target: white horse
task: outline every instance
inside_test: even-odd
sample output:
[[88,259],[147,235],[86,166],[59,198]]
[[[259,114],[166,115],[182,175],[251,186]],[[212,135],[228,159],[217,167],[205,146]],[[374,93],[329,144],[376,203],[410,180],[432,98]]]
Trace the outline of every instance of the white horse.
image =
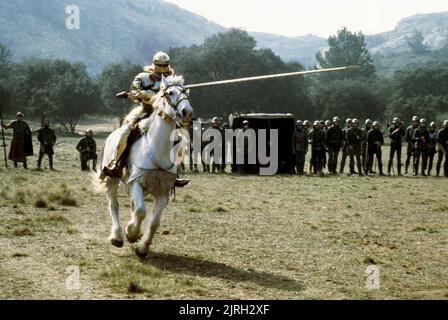
[[[127,224],[125,232],[120,222],[119,215],[118,190],[120,179],[107,178],[102,184],[107,195],[109,210],[112,220],[110,240],[115,247],[122,247],[126,236],[130,243],[138,242],[134,249],[136,254],[140,257],[145,257],[149,251],[149,247],[156,231],[160,224],[162,212],[168,203],[170,191],[174,186],[177,175],[177,167],[172,160],[171,151],[173,144],[170,137],[177,124],[189,122],[192,116],[193,110],[189,102],[187,94],[183,87],[184,81],[181,76],[162,77],[160,90],[154,98],[153,103],[154,110],[150,117],[139,122],[139,126],[144,133],[131,147],[125,174],[121,180],[125,185],[132,198],[131,205],[132,212],[130,220]],[[105,142],[100,163],[102,168],[110,163],[113,159],[122,128],[112,132]],[[147,216],[144,199],[149,193],[155,198],[155,204],[152,214],[148,219],[145,230],[141,231],[142,223]]]

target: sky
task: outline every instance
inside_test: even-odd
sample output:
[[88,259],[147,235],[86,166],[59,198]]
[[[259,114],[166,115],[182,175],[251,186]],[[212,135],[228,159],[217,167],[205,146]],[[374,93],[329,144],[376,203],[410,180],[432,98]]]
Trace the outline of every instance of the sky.
[[448,11],[448,0],[332,0],[309,0],[305,1],[299,0],[166,0],[226,27],[235,27],[244,29],[248,31],[255,31],[279,34],[290,36],[298,36],[312,34],[324,37],[335,34],[337,30],[344,26],[353,31],[361,31],[366,34],[373,34],[393,30],[400,19],[411,15],[436,12]]

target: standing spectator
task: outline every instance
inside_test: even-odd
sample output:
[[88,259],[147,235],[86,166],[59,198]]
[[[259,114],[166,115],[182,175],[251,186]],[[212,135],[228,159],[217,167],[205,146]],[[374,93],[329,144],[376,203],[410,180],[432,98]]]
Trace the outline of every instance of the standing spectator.
[[335,175],[337,174],[337,168],[338,158],[342,145],[344,141],[344,134],[342,129],[340,125],[340,118],[334,117],[333,121],[333,125],[328,129],[326,137],[326,144],[328,148],[328,167],[330,174]]
[[358,119],[353,119],[352,123],[352,127],[348,130],[346,138],[349,145],[350,165],[350,175],[353,175],[355,172],[354,166],[355,167],[354,161],[356,156],[356,161],[358,169],[358,175],[363,176],[362,172],[361,155],[362,131],[359,127],[359,123]]
[[443,124],[443,128],[438,132],[437,137],[437,142],[439,147],[438,150],[438,160],[436,169],[437,173],[437,177],[438,176],[440,175],[441,166],[443,161],[443,157],[445,157],[444,166],[444,176],[448,178],[448,159],[447,155],[448,149],[448,120],[445,120]]
[[7,125],[6,126],[3,122],[2,125],[5,129],[13,129],[13,137],[11,143],[9,155],[9,160],[13,161],[15,167],[17,168],[18,162],[22,162],[25,169],[27,169],[27,157],[34,155],[33,151],[32,138],[31,130],[28,124],[23,120],[24,116],[22,112],[18,112],[16,116],[16,120]]
[[43,127],[37,131],[38,135],[38,140],[40,143],[40,148],[38,160],[38,168],[41,168],[42,159],[46,153],[48,155],[49,163],[50,170],[54,170],[53,163],[54,148],[53,148],[55,144],[57,139],[53,129],[50,128],[50,124],[48,119],[44,119],[43,123]]
[[389,129],[389,138],[391,139],[390,152],[389,160],[388,165],[388,175],[390,176],[393,163],[394,155],[396,154],[397,167],[398,171],[398,176],[402,176],[401,171],[401,160],[402,144],[402,140],[406,133],[403,127],[403,123],[401,122],[399,118],[393,118],[393,125]]
[[225,136],[225,131],[231,129],[229,123],[225,122],[222,127],[222,156],[221,173],[225,173],[226,167],[227,156],[228,156],[227,152]]
[[426,156],[426,160],[423,162],[427,163],[427,175],[429,176],[431,175],[431,171],[433,167],[434,157],[436,153],[437,137],[437,126],[435,122],[431,122],[428,136]]
[[303,127],[303,123],[301,120],[297,120],[296,127],[293,136],[293,154],[295,157],[295,161],[296,173],[299,175],[303,175],[304,173],[305,158],[308,148],[308,134],[307,130]]
[[93,137],[93,132],[90,128],[89,130],[87,130],[84,138],[80,139],[76,146],[76,148],[80,154],[81,166],[82,171],[89,171],[88,161],[91,160],[93,161],[92,168],[96,173],[97,154],[96,150],[96,142]]
[[340,167],[340,174],[343,174],[345,166],[347,156],[349,155],[349,145],[346,139],[346,137],[347,131],[351,128],[352,124],[352,119],[350,118],[349,117],[346,121],[346,126],[343,131],[344,137],[344,142],[342,150],[342,157]]
[[[405,174],[408,174],[408,169],[410,164],[411,158],[412,156],[413,160],[413,165],[415,165],[415,156],[416,152],[415,141],[415,130],[418,128],[419,124],[419,118],[415,115],[412,119],[412,125],[407,128],[406,132],[405,139],[407,143],[407,156],[405,164]],[[415,173],[415,166],[413,169]]]
[[[212,173],[221,172],[221,167],[223,163],[223,154],[219,155],[221,156],[215,155],[213,151],[211,155],[213,157],[212,168]],[[214,129],[220,132],[221,138],[222,143],[224,143],[223,138],[223,132],[220,126],[220,120],[218,117],[214,117],[212,121],[212,124],[211,129]],[[213,137],[212,136],[210,142],[214,141],[213,140]]]
[[361,154],[363,170],[367,175],[367,160],[368,156],[367,149],[367,136],[372,127],[372,121],[369,119],[368,118],[365,122],[365,126],[362,130],[363,134],[363,137],[361,147]]
[[377,157],[379,172],[380,176],[384,176],[383,170],[382,159],[382,152],[381,148],[384,143],[383,133],[380,130],[380,124],[377,120],[373,124],[373,129],[369,131],[368,136],[367,134],[368,151],[367,174],[373,171],[372,169],[375,155]]
[[309,135],[309,142],[312,146],[312,153],[313,173],[316,174],[323,175],[323,169],[325,150],[325,134],[321,128],[319,121],[315,121],[312,129]]
[[414,176],[418,176],[419,166],[421,158],[422,160],[422,170],[421,172],[422,176],[426,176],[425,170],[426,168],[426,160],[427,144],[429,137],[429,132],[426,127],[426,119],[421,119],[419,127],[415,129],[414,138],[416,142],[415,156],[414,161]]

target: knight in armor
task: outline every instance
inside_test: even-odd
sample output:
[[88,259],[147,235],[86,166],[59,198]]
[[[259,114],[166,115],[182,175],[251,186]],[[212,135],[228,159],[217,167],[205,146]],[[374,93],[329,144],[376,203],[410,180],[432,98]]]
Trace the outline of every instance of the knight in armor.
[[[153,62],[151,65],[144,67],[143,72],[137,75],[131,85],[130,99],[139,104],[125,117],[120,139],[118,144],[113,162],[103,169],[103,176],[107,176],[113,178],[120,178],[122,175],[122,169],[126,166],[127,156],[133,141],[137,139],[139,135],[139,130],[137,126],[139,121],[150,116],[153,111],[153,99],[160,90],[162,77],[163,76],[167,77],[175,74],[175,70],[170,67],[170,58],[165,52],[157,52],[153,58]],[[189,180],[181,180],[177,179],[175,186],[182,187],[188,184]]]

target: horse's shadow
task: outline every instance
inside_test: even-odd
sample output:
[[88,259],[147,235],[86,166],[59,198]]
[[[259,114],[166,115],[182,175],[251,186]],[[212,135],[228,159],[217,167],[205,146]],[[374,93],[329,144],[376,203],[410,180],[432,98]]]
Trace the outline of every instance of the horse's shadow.
[[292,291],[301,291],[305,288],[302,283],[296,280],[282,276],[273,274],[266,272],[262,272],[251,270],[243,270],[221,263],[200,259],[200,258],[163,253],[150,253],[149,257],[141,262],[147,264],[162,270],[193,276],[198,276],[208,278],[212,277],[219,278],[229,281],[236,282],[250,282],[263,287],[281,290]]

